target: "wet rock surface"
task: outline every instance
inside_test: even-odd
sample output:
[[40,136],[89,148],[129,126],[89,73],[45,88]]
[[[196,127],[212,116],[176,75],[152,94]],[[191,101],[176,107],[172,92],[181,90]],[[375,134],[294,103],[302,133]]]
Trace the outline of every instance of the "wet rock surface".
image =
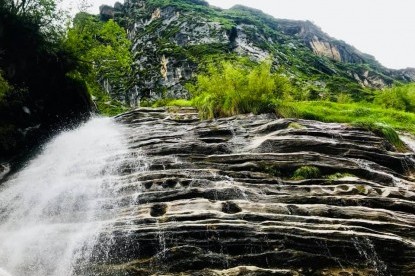
[[[100,237],[91,269],[97,275],[415,275],[415,209],[414,152],[399,153],[383,139],[365,130],[344,125],[292,119],[279,119],[271,115],[246,115],[212,121],[199,121],[194,110],[190,108],[170,111],[163,109],[138,109],[120,116],[115,119],[126,126],[130,149],[146,157],[145,171],[134,171],[135,159],[126,159],[118,190],[112,195],[118,198],[118,205],[107,207],[116,209],[117,219]],[[318,178],[294,177],[298,169],[306,167],[318,168]]]

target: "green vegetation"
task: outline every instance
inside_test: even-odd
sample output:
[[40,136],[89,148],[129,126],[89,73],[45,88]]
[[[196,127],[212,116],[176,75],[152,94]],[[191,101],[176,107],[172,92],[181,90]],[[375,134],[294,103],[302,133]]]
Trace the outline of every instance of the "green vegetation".
[[2,100],[5,95],[11,88],[9,84],[3,77],[1,71],[0,74],[0,101],[2,101]]
[[83,70],[73,71],[71,75],[86,81],[89,92],[92,96],[100,113],[107,115],[114,115],[127,110],[117,99],[123,99],[125,91],[128,85],[131,72],[132,56],[130,51],[131,43],[127,38],[125,30],[112,20],[105,22],[100,21],[98,17],[84,13],[78,13],[73,22],[73,27],[68,30],[67,38],[65,42],[66,47],[76,54],[84,66]]
[[272,164],[259,162],[259,168],[261,172],[264,172],[274,177],[283,177],[283,174],[280,167]]
[[386,108],[390,108],[403,111],[411,112],[415,112],[415,84],[404,85],[396,86],[386,89],[377,93],[374,100],[374,103],[382,107]]
[[[152,82],[159,71],[158,61],[163,55],[177,63],[179,61],[186,67],[197,68],[202,75],[209,75],[210,66],[217,66],[219,71],[223,69],[223,63],[229,62],[233,64],[235,68],[243,67],[235,51],[235,40],[242,33],[251,46],[257,48],[265,54],[270,54],[274,60],[278,62],[278,72],[282,72],[290,81],[292,88],[289,94],[289,98],[296,101],[325,101],[338,102],[343,104],[363,101],[372,102],[375,95],[375,89],[362,86],[367,75],[368,80],[378,78],[388,85],[392,85],[397,79],[395,74],[388,76],[389,72],[380,66],[374,58],[368,55],[356,54],[355,50],[344,42],[335,40],[328,37],[316,26],[310,22],[305,22],[299,25],[283,20],[278,20],[258,10],[242,6],[238,6],[225,10],[208,6],[207,2],[200,0],[148,0],[144,9],[136,9],[138,16],[145,20],[157,9],[172,10],[180,14],[178,18],[167,25],[163,25],[163,19],[155,19],[136,34],[136,38],[143,39],[143,47],[151,43],[158,53],[154,56],[147,56],[153,60],[149,68],[139,68],[137,74],[142,82]],[[336,46],[344,59],[341,63],[328,57],[316,55],[310,48],[310,37],[300,31],[305,30],[323,39],[327,39],[331,45]],[[211,99],[219,95],[208,97],[208,91],[204,96],[200,95],[197,102],[193,98],[193,103],[199,107],[204,107],[202,111],[204,117],[223,116],[235,113],[234,111],[220,113],[227,109],[226,104],[221,108],[214,109],[221,103],[213,103]],[[141,92],[143,97],[151,98],[155,94],[159,97],[165,97],[165,83],[159,82],[152,87]],[[197,27],[204,25],[206,32],[202,34],[192,34],[187,30],[182,28],[185,21],[188,25]],[[193,40],[205,35],[213,39],[208,43],[187,43],[183,40],[181,34]],[[222,41],[224,30],[229,40]],[[179,83],[183,84],[187,80],[187,76]],[[220,24],[204,24],[206,21]],[[174,97],[171,93],[167,97]],[[257,109],[262,110],[262,106]]]
[[[80,13],[74,18],[73,25],[65,31],[58,22],[65,17],[56,10],[55,0],[31,0],[21,1],[5,0],[0,3],[0,42],[0,153],[7,147],[9,152],[25,139],[21,133],[38,125],[52,127],[71,120],[88,116],[92,104],[90,96],[99,112],[106,115],[115,115],[128,109],[122,104],[129,100],[127,91],[136,85],[143,88],[140,95],[148,97],[157,94],[162,99],[142,99],[142,106],[196,106],[202,118],[214,118],[239,114],[274,112],[283,117],[292,117],[332,122],[348,123],[368,129],[386,138],[398,149],[403,150],[404,146],[395,130],[408,131],[415,134],[415,84],[401,85],[385,74],[372,57],[366,57],[362,64],[351,62],[337,62],[313,53],[295,28],[286,28],[284,21],[278,21],[258,10],[237,6],[229,10],[223,10],[211,7],[203,0],[147,0],[145,9],[131,11],[147,13],[166,6],[174,7],[180,14],[179,18],[164,29],[162,19],[155,19],[136,35],[136,39],[149,37],[152,47],[156,48],[148,58],[149,66],[135,65],[132,61],[149,49],[136,49],[134,59],[130,50],[131,44],[124,29],[113,20],[102,21],[98,16]],[[164,98],[173,96],[163,83],[154,81],[160,72],[159,59],[163,56],[184,66],[187,77],[195,67],[200,74],[185,85],[191,96],[190,100]],[[209,44],[179,43],[174,42],[184,20],[196,26],[207,26],[206,22],[218,22],[223,29],[214,24],[206,30],[213,39]],[[243,34],[252,45],[271,55],[270,59],[259,63],[239,56],[233,51],[238,33],[237,26],[243,25]],[[353,74],[361,76],[367,74],[381,79],[393,87],[380,91],[363,87]],[[115,17],[124,27],[131,24],[120,9]],[[224,31],[230,39],[224,43],[219,42]],[[334,46],[350,47],[340,41],[332,41]],[[305,23],[314,32],[319,33],[318,28],[310,23]],[[301,124],[293,123],[288,127],[300,129]]]
[[294,180],[298,180],[309,179],[317,178],[321,177],[321,174],[320,169],[314,166],[304,166],[295,170],[292,177]]
[[[186,85],[192,96],[192,100],[181,100],[163,99],[156,102],[152,106],[194,106],[199,109],[201,118],[213,118],[234,115],[244,113],[254,113],[275,112],[282,117],[290,117],[332,122],[347,123],[370,130],[380,136],[384,137],[399,150],[404,150],[405,147],[395,130],[407,131],[415,134],[415,113],[408,112],[415,104],[415,84],[397,86],[381,91],[365,94],[362,90],[359,96],[352,94],[359,92],[348,93],[347,86],[342,88],[335,98],[333,93],[324,100],[304,101],[297,101],[300,89],[294,85],[283,75],[272,71],[272,64],[268,60],[258,64],[241,58],[230,61],[224,61],[217,63],[212,62],[207,64],[205,72],[198,75],[196,81]],[[355,103],[355,99],[363,98],[368,100],[372,99],[375,94],[373,102],[363,101]],[[296,129],[302,126],[294,123],[289,126]],[[338,87],[345,84],[342,79]],[[308,98],[303,95],[300,99]]]
[[365,185],[356,185],[356,187],[357,191],[361,194],[365,194],[367,192],[366,189]]
[[275,107],[273,103],[275,99],[281,99],[287,96],[291,88],[290,83],[286,77],[280,74],[271,72],[272,62],[266,61],[254,66],[245,65],[243,61],[238,63],[225,61],[218,65],[208,64],[206,73],[198,75],[195,84],[189,84],[187,87],[193,97],[192,102],[198,108],[202,118],[213,118],[223,116],[230,116],[242,113],[247,113],[251,112],[256,114],[273,111]]
[[192,107],[193,105],[192,101],[184,99],[171,99],[167,98],[165,99],[161,99],[154,102],[143,102],[142,101],[141,106],[156,107],[165,107],[163,106],[172,107],[174,106],[179,107]]
[[403,145],[395,131],[396,130],[407,131],[415,134],[415,114],[392,109],[388,109],[369,103],[357,103],[343,104],[325,101],[309,101],[305,102],[279,102],[275,112],[284,117],[292,117],[329,122],[349,123],[353,125],[360,126],[375,132],[377,134],[383,136],[399,149],[403,149]]
[[75,53],[65,48],[62,43],[64,30],[57,22],[63,16],[57,11],[53,0],[28,0],[24,1],[2,0],[0,4],[0,142],[0,159],[17,154],[35,145],[41,136],[45,136],[53,130],[59,127],[64,127],[88,117],[91,109],[91,103],[84,82],[71,76],[70,72],[80,69],[80,64],[76,57]]
[[306,128],[302,125],[296,122],[293,122],[289,124],[288,127],[288,128],[297,129],[302,129]]
[[337,180],[348,177],[355,177],[355,175],[348,173],[342,173],[338,172],[330,175],[328,175],[324,177],[330,180]]
[[[281,74],[272,71],[272,63],[266,61],[256,64],[241,58],[231,61],[224,61],[217,63],[208,63],[203,73],[199,74],[195,82],[187,85],[192,97],[190,101],[183,100],[179,101],[165,100],[159,101],[156,106],[168,105],[187,106],[192,105],[199,109],[201,118],[213,118],[225,116],[230,116],[243,113],[257,113],[275,112],[282,117],[290,117],[332,122],[347,123],[370,130],[380,136],[384,137],[399,150],[405,150],[405,147],[395,130],[411,132],[415,134],[415,114],[411,112],[415,106],[415,84],[397,86],[381,91],[367,93],[363,90],[352,90],[352,94],[346,89],[351,89],[342,78],[335,89],[341,89],[337,94],[332,92],[323,100],[304,101],[303,98],[314,98],[309,90],[306,96],[297,85],[292,85],[288,78]],[[296,124],[290,124],[291,128],[302,128]],[[356,99],[366,99],[356,103]],[[336,77],[331,81],[336,83]]]

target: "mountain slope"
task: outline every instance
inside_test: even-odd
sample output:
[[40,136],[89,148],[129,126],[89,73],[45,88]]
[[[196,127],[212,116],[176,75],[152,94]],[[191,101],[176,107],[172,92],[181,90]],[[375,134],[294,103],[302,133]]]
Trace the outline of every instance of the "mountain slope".
[[332,94],[346,91],[356,100],[361,99],[370,88],[382,88],[397,82],[415,81],[415,70],[394,70],[383,67],[371,56],[363,53],[342,41],[334,39],[326,34],[318,27],[308,21],[300,21],[276,19],[258,10],[241,6],[236,6],[228,10],[224,10],[209,6],[207,2],[199,0],[129,0],[122,5],[118,3],[114,8],[105,6],[101,8],[101,18],[114,18],[127,29],[133,44],[135,82],[131,84],[128,102],[135,106],[141,98],[156,98],[165,97],[176,98],[187,97],[188,93],[184,86],[209,60],[233,59],[237,56],[247,56],[254,60],[271,58],[276,68],[290,77],[295,85],[303,90],[318,91],[314,94]]

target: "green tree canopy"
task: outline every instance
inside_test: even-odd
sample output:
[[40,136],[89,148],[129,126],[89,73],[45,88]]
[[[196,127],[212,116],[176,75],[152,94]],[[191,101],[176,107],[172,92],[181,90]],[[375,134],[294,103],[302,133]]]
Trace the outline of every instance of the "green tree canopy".
[[106,22],[100,21],[98,17],[83,12],[77,14],[73,22],[73,27],[68,30],[67,37],[65,42],[66,46],[71,52],[75,53],[84,66],[84,71],[74,72],[86,80],[91,94],[97,99],[99,108],[103,111],[103,102],[107,102],[111,100],[109,96],[115,99],[123,99],[123,95],[128,87],[128,80],[131,70],[132,58],[130,50],[131,44],[127,37],[126,31],[115,22],[112,19]]

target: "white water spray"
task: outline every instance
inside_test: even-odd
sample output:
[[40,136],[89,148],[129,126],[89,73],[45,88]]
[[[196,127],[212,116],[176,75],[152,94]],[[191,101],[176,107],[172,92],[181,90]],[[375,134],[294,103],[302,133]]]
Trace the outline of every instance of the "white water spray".
[[0,275],[24,276],[73,275],[90,256],[95,241],[100,228],[112,217],[111,194],[117,184],[117,175],[128,153],[127,143],[123,137],[123,127],[117,124],[111,119],[95,118],[75,130],[63,132],[47,144],[40,155],[34,159],[19,173],[0,187]]

